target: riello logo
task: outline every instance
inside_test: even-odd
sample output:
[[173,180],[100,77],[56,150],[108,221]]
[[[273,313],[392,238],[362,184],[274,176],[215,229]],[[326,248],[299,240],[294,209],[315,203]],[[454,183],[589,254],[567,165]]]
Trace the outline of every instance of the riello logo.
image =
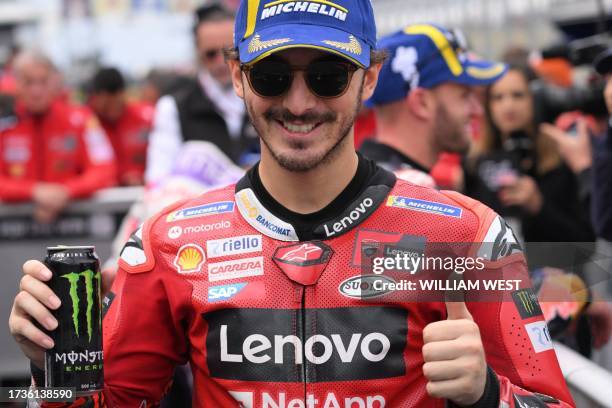
[[[97,282],[96,288],[100,288],[101,276],[99,271],[95,273],[89,269],[79,273],[74,272],[60,276],[66,279],[70,282],[70,288],[69,292],[72,305],[72,317],[74,330],[77,337],[80,337],[79,316],[81,312],[81,308],[84,306],[86,315],[88,340],[91,342],[93,331],[93,325],[92,312],[94,304],[94,278]],[[81,304],[78,294],[78,289],[82,282],[84,283],[86,295],[86,305],[82,305]],[[96,299],[100,297],[97,295]]]

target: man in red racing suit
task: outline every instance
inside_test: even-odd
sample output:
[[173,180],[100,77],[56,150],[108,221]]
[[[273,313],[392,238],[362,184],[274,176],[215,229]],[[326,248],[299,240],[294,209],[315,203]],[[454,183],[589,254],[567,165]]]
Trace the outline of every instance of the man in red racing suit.
[[[175,365],[190,362],[194,376],[194,407],[330,408],[433,407],[573,407],[573,402],[563,378],[536,299],[530,291],[524,256],[512,233],[503,220],[484,205],[454,192],[442,192],[404,182],[355,153],[352,140],[353,114],[361,102],[372,94],[380,68],[379,57],[374,50],[376,37],[371,3],[367,0],[339,0],[324,7],[314,2],[283,3],[243,1],[237,17],[235,43],[240,53],[229,60],[236,91],[246,102],[251,119],[262,140],[262,159],[238,183],[171,206],[149,220],[133,234],[122,251],[117,275],[104,303],[104,391],[72,406],[156,407],[167,388]],[[478,298],[479,293],[465,291],[462,298],[446,299],[445,290],[396,291],[388,286],[410,277],[419,280],[427,275],[427,268],[409,273],[392,269],[378,272],[375,254],[408,254],[411,259],[435,254],[437,243],[446,251],[467,242],[464,255],[482,258],[486,268],[477,274],[515,279],[520,285],[502,299]],[[40,365],[44,342],[28,318],[32,316],[51,330],[44,307],[56,308],[47,287],[34,280],[48,280],[41,263],[29,261],[9,322],[12,333],[35,365]],[[40,385],[39,370],[33,370],[35,383]],[[88,364],[75,358],[74,365]],[[376,286],[385,281],[387,289]]]

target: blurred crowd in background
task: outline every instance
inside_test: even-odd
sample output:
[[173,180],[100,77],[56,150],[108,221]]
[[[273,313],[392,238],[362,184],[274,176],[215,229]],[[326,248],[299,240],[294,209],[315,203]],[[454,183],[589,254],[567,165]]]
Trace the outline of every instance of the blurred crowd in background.
[[[114,66],[97,66],[80,85],[68,80],[50,57],[41,50],[13,43],[0,68],[0,201],[6,204],[33,202],[33,217],[44,223],[51,223],[71,201],[89,197],[98,190],[114,186],[144,186],[149,193],[158,190],[173,175],[179,173],[197,180],[203,187],[232,181],[258,160],[259,139],[249,123],[242,100],[235,95],[222,51],[233,43],[233,13],[236,2],[206,4],[194,10],[193,42],[196,55],[193,70],[156,68],[137,81]],[[597,238],[612,239],[612,143],[609,120],[612,107],[612,50],[609,20],[593,21],[590,35],[537,50],[514,46],[497,50],[497,59],[509,65],[508,71],[492,84],[471,86],[468,98],[475,98],[468,114],[469,124],[453,122],[453,112],[439,112],[436,121],[460,127],[472,140],[470,149],[449,145],[439,146],[442,154],[430,163],[406,151],[414,166],[431,176],[419,181],[438,188],[457,190],[486,203],[506,218],[524,242],[594,242]],[[587,339],[575,340],[576,346],[585,356],[608,342],[612,328],[609,307],[594,306],[587,311],[587,300],[561,317],[571,320],[583,311],[591,321],[586,323]],[[355,145],[358,149],[377,137],[389,111],[374,103],[362,108],[355,127]],[[232,161],[220,167],[201,162],[206,154],[185,154],[184,148],[194,142],[206,142]],[[452,49],[477,60],[479,49],[470,49],[464,37]],[[184,160],[200,161],[199,165],[184,165]],[[418,136],[405,131],[406,140]],[[416,73],[424,66],[414,63]]]

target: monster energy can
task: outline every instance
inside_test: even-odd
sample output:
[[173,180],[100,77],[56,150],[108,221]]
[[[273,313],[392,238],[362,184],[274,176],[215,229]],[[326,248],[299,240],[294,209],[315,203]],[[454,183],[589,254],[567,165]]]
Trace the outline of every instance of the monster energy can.
[[54,275],[48,284],[61,301],[61,306],[52,312],[58,323],[58,328],[49,333],[55,344],[45,355],[45,387],[75,387],[77,396],[91,395],[103,389],[103,362],[101,312],[101,279],[99,261],[93,246],[47,247],[47,255],[44,262]]

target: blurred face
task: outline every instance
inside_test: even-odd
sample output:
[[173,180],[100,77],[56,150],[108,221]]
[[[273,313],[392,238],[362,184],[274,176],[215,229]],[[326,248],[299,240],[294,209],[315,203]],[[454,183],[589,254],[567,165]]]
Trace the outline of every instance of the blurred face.
[[17,97],[24,105],[27,110],[32,113],[37,114],[43,113],[48,110],[51,105],[56,94],[56,74],[53,69],[43,64],[32,61],[28,61],[20,66],[16,76],[17,81]]
[[507,135],[514,131],[526,129],[532,124],[533,118],[533,102],[527,80],[519,71],[511,70],[490,87],[490,110],[493,123],[503,134]]
[[125,105],[125,95],[123,91],[120,91],[115,93],[105,92],[100,92],[91,96],[90,101],[90,106],[101,121],[112,122],[119,120],[124,111]]
[[[359,69],[352,76],[345,92],[341,96],[330,98],[322,98],[314,94],[305,82],[303,70],[294,70],[291,85],[284,94],[274,97],[263,97],[256,94],[251,88],[245,72],[241,70],[238,61],[231,61],[232,75],[235,90],[245,101],[250,118],[262,141],[262,159],[269,156],[285,169],[294,172],[306,172],[334,158],[340,151],[344,152],[348,149],[354,150],[352,138],[354,121],[363,100],[370,97],[373,92],[378,76],[379,66],[367,71]],[[276,53],[274,57],[295,67],[304,67],[329,55],[319,51],[308,49],[291,49]]]
[[437,105],[437,109],[434,122],[434,141],[439,151],[463,154],[467,153],[471,144],[472,130],[471,123],[472,119],[482,115],[482,107],[475,92],[474,88],[464,85],[448,82],[435,87],[432,91],[436,97]]
[[199,61],[204,68],[210,73],[212,77],[222,85],[227,86],[231,85],[231,77],[229,69],[224,59],[223,50],[225,48],[231,47],[233,43],[233,33],[234,25],[232,20],[224,20],[222,21],[216,21],[206,22],[199,25],[196,32],[196,43]]

